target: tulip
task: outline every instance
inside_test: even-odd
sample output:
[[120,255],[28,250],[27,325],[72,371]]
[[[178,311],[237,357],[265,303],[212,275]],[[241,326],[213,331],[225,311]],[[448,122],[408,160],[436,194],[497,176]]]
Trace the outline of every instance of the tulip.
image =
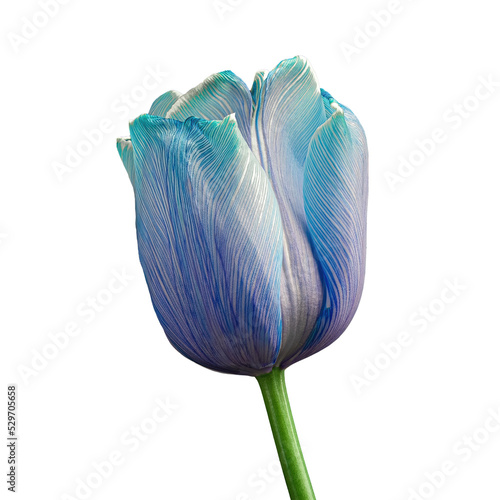
[[214,74],[184,95],[171,90],[156,99],[149,112],[130,123],[130,138],[118,140],[118,149],[134,189],[139,256],[156,314],[170,342],[181,354],[207,368],[226,373],[256,376],[261,388],[291,498],[295,500],[314,497],[293,422],[284,381],[285,368],[327,347],[345,331],[357,309],[363,286],[365,266],[368,156],[364,131],[353,113],[320,87],[308,62],[300,56],[280,62],[268,75],[258,71],[251,90],[230,70]]

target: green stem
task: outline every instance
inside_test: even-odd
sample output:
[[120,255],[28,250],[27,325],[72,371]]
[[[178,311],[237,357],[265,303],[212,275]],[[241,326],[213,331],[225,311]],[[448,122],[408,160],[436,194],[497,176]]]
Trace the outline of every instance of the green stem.
[[315,497],[301,449],[290,406],[285,383],[284,369],[274,368],[270,373],[258,376],[257,380],[261,389],[281,464],[291,500],[315,500]]

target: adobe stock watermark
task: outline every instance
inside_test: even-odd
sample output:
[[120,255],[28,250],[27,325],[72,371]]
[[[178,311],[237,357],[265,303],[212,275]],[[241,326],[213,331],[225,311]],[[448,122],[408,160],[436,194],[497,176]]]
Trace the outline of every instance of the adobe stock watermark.
[[372,10],[369,20],[354,29],[354,34],[351,42],[344,41],[340,43],[340,48],[347,62],[351,64],[353,56],[359,55],[365,49],[371,45],[374,39],[378,37],[386,28],[390,26],[394,18],[403,12],[406,4],[413,0],[406,0],[406,3],[399,0],[389,0],[385,8],[378,10]]
[[104,117],[96,123],[94,127],[82,131],[80,137],[71,145],[66,145],[64,158],[58,161],[53,161],[51,167],[58,181],[61,183],[72,173],[76,171],[78,166],[88,157],[102,144],[106,136],[112,133],[115,129],[117,119],[122,123],[129,118],[130,112],[136,108],[141,103],[165,80],[169,73],[164,71],[157,65],[155,68],[147,67],[140,83],[131,88],[128,92],[124,92],[110,103],[110,114]]
[[51,20],[57,16],[63,6],[67,5],[72,0],[38,0],[38,9],[30,15],[21,17],[20,22],[20,26],[17,32],[8,32],[7,37],[13,51],[16,54],[33,39],[49,24]]
[[381,376],[387,370],[399,359],[405,350],[412,346],[419,335],[427,331],[468,288],[456,277],[452,280],[446,279],[440,293],[434,298],[420,307],[407,318],[408,327],[398,333],[390,340],[380,344],[380,351],[370,358],[364,358],[362,369],[356,374],[351,374],[349,378],[354,389],[358,395],[375,383]]
[[87,297],[75,306],[75,317],[71,320],[66,322],[63,327],[47,334],[48,338],[39,349],[31,349],[29,363],[19,363],[17,370],[24,384],[28,385],[40,376],[42,372],[46,370],[50,363],[54,361],[83,331],[85,327],[94,322],[97,317],[110,307],[116,299],[129,285],[134,278],[124,269],[119,270],[113,269],[106,285]]
[[460,468],[470,461],[500,430],[500,405],[496,408],[491,408],[487,411],[487,415],[481,424],[475,428],[472,432],[463,434],[460,438],[455,441],[451,448],[451,457],[441,462],[437,468],[436,467],[425,473],[423,481],[417,486],[408,490],[409,495],[406,500],[428,500],[437,494],[450,480],[454,476],[459,472]]
[[232,500],[252,500],[252,499],[262,495],[269,487],[275,483],[276,479],[281,478],[284,480],[282,469],[279,460],[275,459],[269,462],[265,467],[259,467],[256,471],[249,475],[246,484],[246,488],[238,493]]
[[155,399],[155,406],[149,416],[145,417],[136,425],[132,425],[121,434],[119,440],[119,444],[113,449],[107,453],[105,457],[97,461],[92,461],[89,468],[88,472],[75,479],[75,483],[74,490],[70,493],[63,493],[60,497],[61,500],[85,500],[91,498],[97,489],[115,473],[118,468],[122,467],[127,461],[131,454],[135,453],[153,434],[157,432],[166,421],[178,410],[179,406],[172,403],[168,397],[159,397]]
[[383,174],[389,188],[393,192],[402,185],[427,161],[432,157],[440,145],[444,144],[455,131],[461,128],[465,121],[471,118],[484,102],[492,97],[500,86],[500,81],[490,74],[486,77],[482,76],[477,77],[478,82],[472,92],[464,96],[460,101],[445,109],[442,115],[442,123],[425,136],[414,141],[415,147],[405,155],[400,155],[397,160],[398,164],[396,168],[386,170]]
[[222,22],[225,18],[226,14],[232,12],[239,6],[243,3],[244,0],[215,0],[211,3],[218,16]]

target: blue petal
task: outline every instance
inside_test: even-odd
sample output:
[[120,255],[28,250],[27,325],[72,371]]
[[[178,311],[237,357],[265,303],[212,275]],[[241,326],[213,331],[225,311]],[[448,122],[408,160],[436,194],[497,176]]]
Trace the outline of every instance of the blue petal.
[[308,224],[325,283],[325,297],[320,316],[315,328],[300,353],[285,362],[284,367],[319,351],[334,342],[347,328],[357,308],[362,292],[365,269],[366,235],[366,220],[368,185],[368,156],[365,134],[358,120],[350,110],[333,100],[331,117],[315,134],[310,145],[305,168],[304,190],[305,208]]
[[148,114],[162,117],[166,117],[167,113],[182,94],[176,91],[168,91],[157,98],[153,103]]
[[117,138],[117,148],[123,163],[125,167],[132,185],[134,185],[135,181],[135,175],[133,153],[133,149],[132,144],[130,138]]
[[255,75],[252,87],[250,92],[253,100],[254,104],[257,103],[260,98],[261,91],[265,80],[266,75],[266,71],[258,71]]
[[334,102],[336,102],[334,98],[327,91],[323,89],[320,89],[322,97],[325,110],[325,114],[327,119],[330,118],[334,111],[334,108],[330,105]]
[[251,127],[252,99],[249,89],[240,78],[230,71],[225,71],[210,76],[199,85],[189,91],[177,100],[165,117],[183,121],[190,117],[197,117],[209,120],[220,120],[234,112],[240,130],[248,145],[251,145]]
[[243,139],[232,115],[220,122],[191,118],[182,123],[176,120],[143,115],[130,124],[136,175],[135,185],[139,255],[156,312],[169,340],[186,357],[206,367],[222,372],[256,375],[270,371],[278,354],[281,336],[281,321],[279,287],[282,258],[282,231],[278,205],[267,177]]
[[302,56],[282,61],[267,77],[259,93],[259,75],[254,86],[255,112],[254,151],[259,154],[262,166],[269,174],[280,207],[284,233],[284,249],[281,285],[281,298],[283,325],[282,334],[282,346],[277,363],[289,357],[302,347],[314,326],[321,308],[323,297],[323,288],[320,271],[313,251],[304,210],[303,187],[303,177],[308,145],[314,133],[326,120],[322,96],[314,74],[307,61]]

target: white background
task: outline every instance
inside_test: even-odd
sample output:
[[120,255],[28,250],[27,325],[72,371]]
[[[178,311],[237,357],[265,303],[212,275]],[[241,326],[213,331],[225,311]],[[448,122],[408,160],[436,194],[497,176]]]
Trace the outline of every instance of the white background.
[[[370,152],[369,240],[366,285],[359,311],[345,334],[332,347],[288,369],[289,398],[318,500],[499,499],[500,432],[488,414],[500,412],[498,217],[500,87],[478,88],[482,78],[500,82],[498,13],[492,0],[463,1],[400,0],[399,8],[385,0],[355,2],[222,0],[217,11],[211,0],[184,2],[70,0],[41,27],[27,28],[29,22],[45,23],[36,0],[24,0],[4,5],[2,20],[2,175],[0,189],[0,288],[2,347],[2,405],[10,382],[18,385],[18,495],[20,500],[83,498],[74,492],[79,481],[98,481],[92,464],[120,452],[123,460],[87,497],[94,499],[279,500],[288,498],[284,478],[276,473],[276,452],[257,383],[253,379],[210,372],[185,359],[169,345],[154,314],[137,256],[132,188],[115,149],[115,137],[128,134],[128,120],[147,110],[156,97],[170,88],[185,92],[216,71],[231,69],[250,85],[256,70],[272,68],[281,60],[301,53],[309,59],[323,87],[355,112],[366,130]],[[82,161],[59,179],[53,168],[105,119],[108,126],[99,144],[91,145]],[[169,398],[176,410],[152,432],[157,398]],[[386,173],[397,174],[401,157],[418,163],[392,191]],[[446,460],[455,467],[439,489],[424,483]],[[52,337],[74,322],[80,330],[54,355]],[[134,452],[126,440],[133,427],[143,424],[150,433]],[[115,271],[134,277],[112,295],[105,291]],[[112,300],[91,318],[86,301],[94,296]],[[149,69],[165,74],[146,92],[141,85]],[[448,290],[440,301],[447,280],[458,283],[459,291]],[[423,158],[414,141],[424,141],[430,153]],[[408,345],[398,348],[391,344],[407,332]],[[442,129],[440,144],[430,144],[435,129]],[[392,345],[394,360],[385,355],[382,344]],[[2,445],[1,462],[4,477],[7,449]],[[1,435],[6,433],[5,414],[2,410]],[[430,306],[429,320],[419,315]]]

